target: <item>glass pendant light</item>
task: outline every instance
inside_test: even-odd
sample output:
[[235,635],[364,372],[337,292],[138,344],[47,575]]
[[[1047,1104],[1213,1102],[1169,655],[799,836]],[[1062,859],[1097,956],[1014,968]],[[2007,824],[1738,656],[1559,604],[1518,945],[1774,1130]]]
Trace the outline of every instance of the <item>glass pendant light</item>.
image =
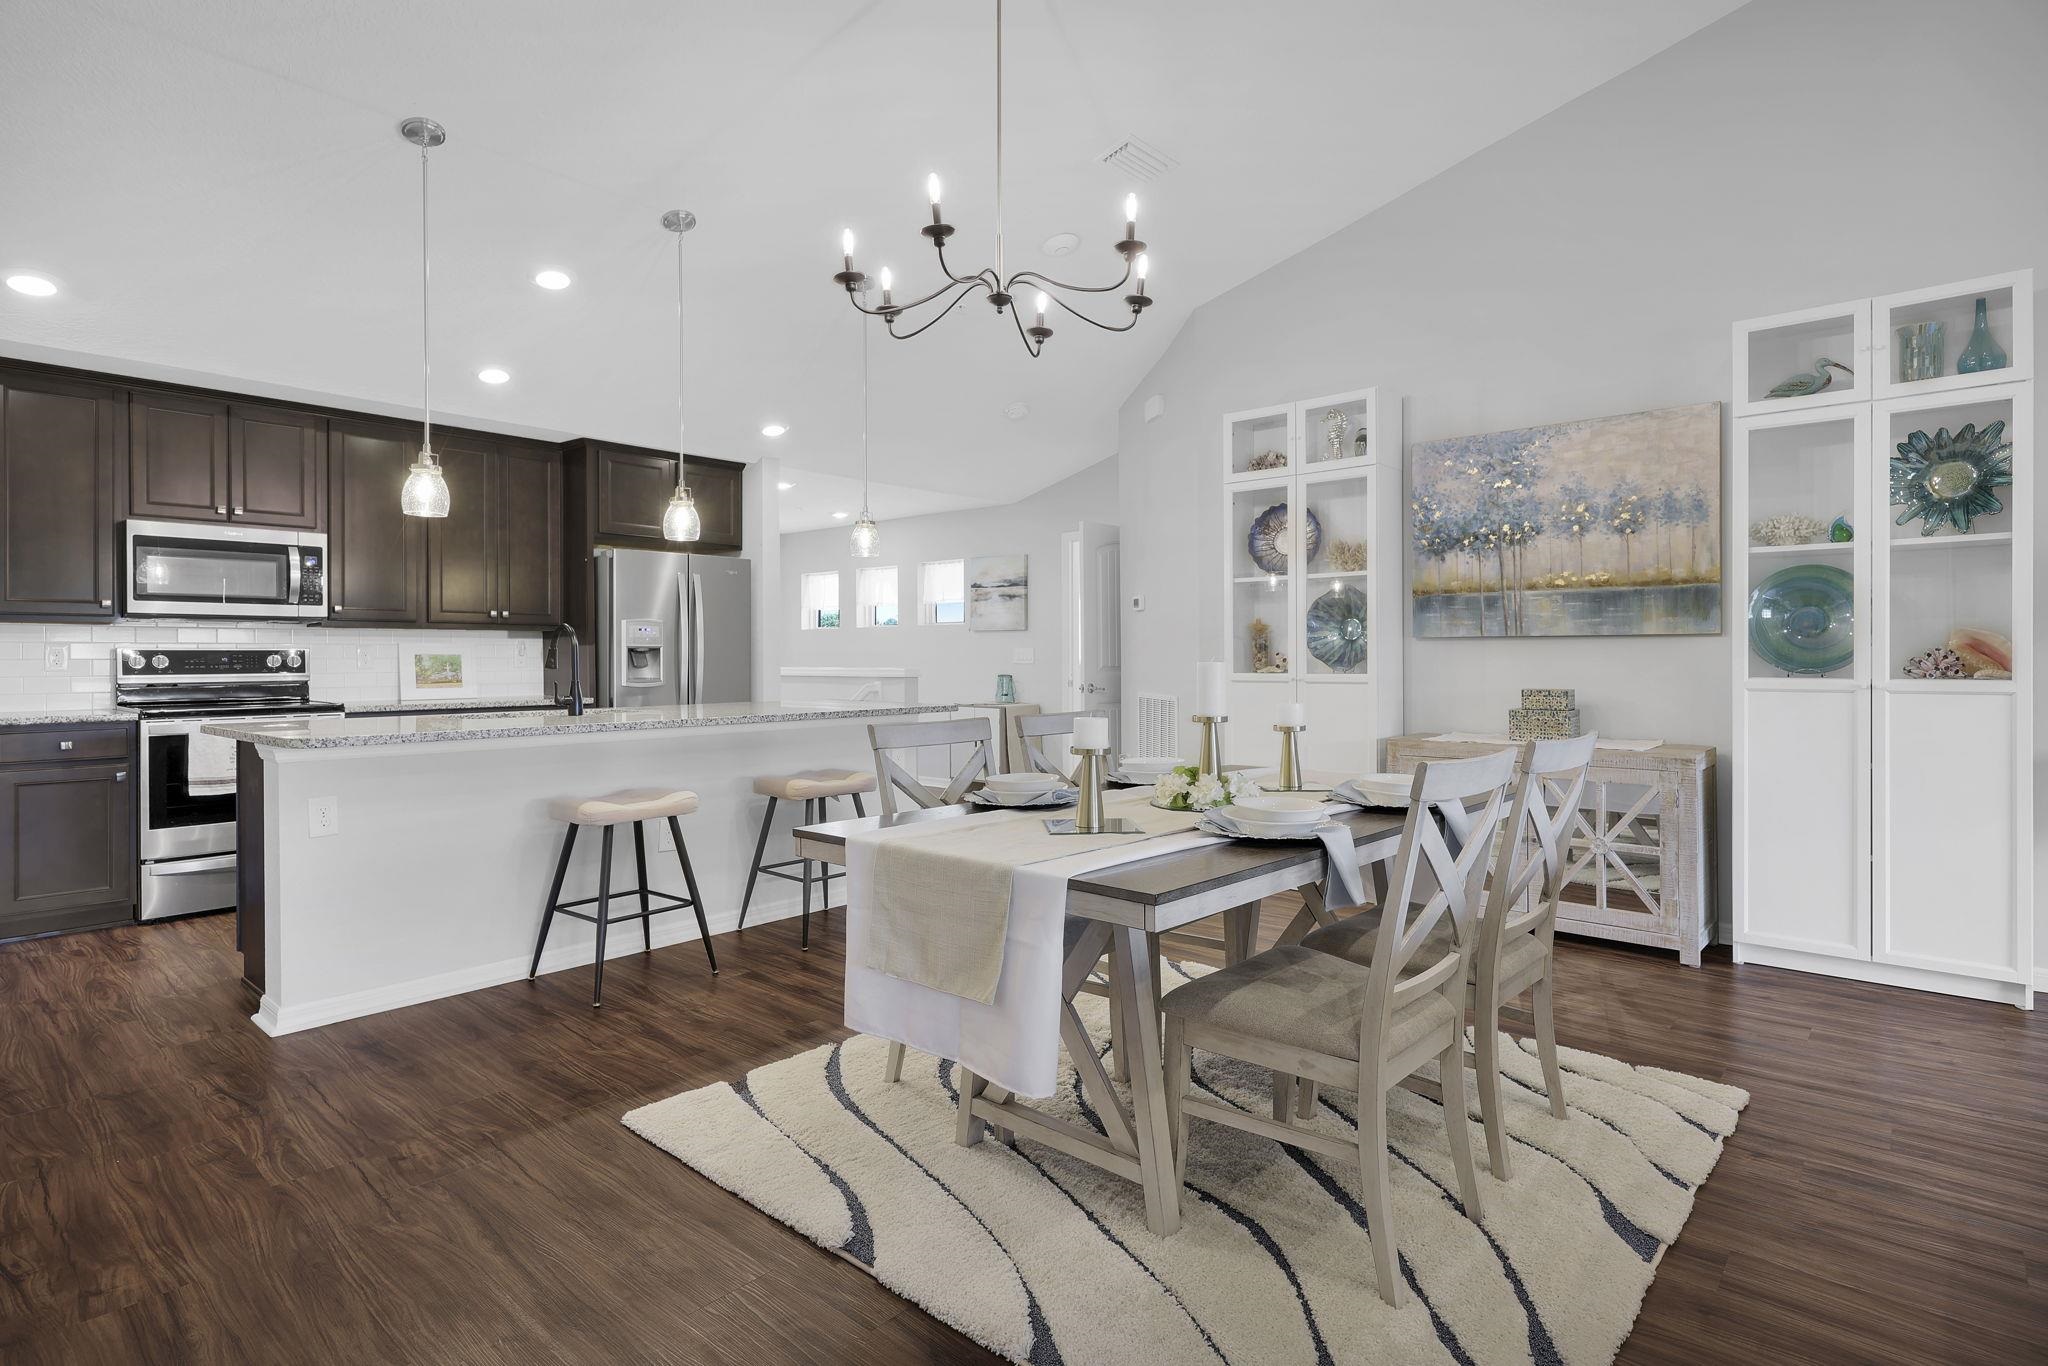
[[677,263],[678,363],[677,403],[678,413],[678,451],[677,484],[662,517],[662,534],[665,540],[676,542],[694,542],[701,538],[701,518],[686,481],[683,438],[684,414],[683,361],[684,356],[683,267],[682,236],[696,226],[695,214],[682,210],[672,210],[662,215],[662,226],[676,235]]
[[869,466],[869,385],[868,322],[864,316],[861,323],[862,392],[862,436],[863,484],[861,512],[852,526],[850,536],[850,553],[853,558],[873,558],[879,554],[880,544],[879,529],[868,508]]
[[449,515],[451,495],[431,445],[431,403],[429,327],[428,149],[445,143],[445,128],[432,120],[415,116],[402,122],[399,130],[404,138],[420,148],[421,176],[421,246],[423,401],[423,440],[415,463],[409,467],[401,492],[401,512],[407,516],[442,519]]

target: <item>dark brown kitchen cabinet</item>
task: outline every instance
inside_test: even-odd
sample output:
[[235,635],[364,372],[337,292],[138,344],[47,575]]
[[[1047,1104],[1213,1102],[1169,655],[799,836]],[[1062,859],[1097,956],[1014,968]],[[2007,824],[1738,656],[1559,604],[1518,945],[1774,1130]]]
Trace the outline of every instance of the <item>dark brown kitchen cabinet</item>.
[[331,425],[329,443],[329,596],[331,617],[336,624],[375,623],[417,624],[423,619],[424,543],[422,519],[408,518],[400,511],[400,498],[407,470],[417,456],[419,437],[408,429],[336,419]]
[[0,614],[12,619],[112,619],[116,594],[116,450],[122,408],[116,389],[33,373],[0,371]]
[[499,575],[500,624],[553,626],[562,622],[563,498],[563,461],[558,450],[507,445],[502,451],[503,536]]
[[136,390],[129,395],[128,514],[140,518],[226,520],[232,503],[229,487],[229,406],[224,402]]
[[743,467],[692,459],[686,462],[687,480],[700,515],[702,530],[699,541],[687,549],[738,552],[742,543],[742,489]]
[[661,541],[665,547],[690,551],[737,551],[741,543],[741,466],[689,457],[686,461],[687,480],[698,507],[703,529],[698,541],[685,545],[663,542],[661,521],[676,484],[675,456],[595,445],[590,449],[595,468],[595,535],[601,540],[617,539]]
[[272,526],[317,530],[325,529],[327,505],[328,420],[321,416],[284,409],[239,405],[230,406],[228,422],[229,472],[229,504],[232,518]]
[[0,734],[0,850],[6,856],[5,879],[0,881],[0,939],[108,925],[132,920],[136,873],[132,726],[15,727]]
[[433,625],[554,625],[561,621],[560,457],[554,450],[458,439],[444,444],[440,454],[450,490],[450,516],[428,524],[426,618]]

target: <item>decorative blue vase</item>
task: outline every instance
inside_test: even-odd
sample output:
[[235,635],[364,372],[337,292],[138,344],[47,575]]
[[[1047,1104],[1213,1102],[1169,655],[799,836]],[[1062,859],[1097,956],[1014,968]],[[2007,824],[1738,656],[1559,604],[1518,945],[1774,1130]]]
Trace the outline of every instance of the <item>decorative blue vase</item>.
[[2008,363],[2007,353],[1992,339],[1987,320],[1987,300],[1981,297],[1976,300],[1974,327],[1967,346],[1958,357],[1956,364],[1957,373],[1974,373],[2004,368]]

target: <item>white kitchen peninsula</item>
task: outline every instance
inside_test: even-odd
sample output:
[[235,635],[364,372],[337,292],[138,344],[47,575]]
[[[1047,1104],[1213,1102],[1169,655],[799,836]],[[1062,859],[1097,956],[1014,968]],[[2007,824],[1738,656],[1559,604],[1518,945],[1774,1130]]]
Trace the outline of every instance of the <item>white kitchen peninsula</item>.
[[[254,1020],[266,1033],[284,1034],[524,978],[564,830],[548,813],[551,799],[657,786],[691,789],[702,805],[682,822],[713,934],[735,928],[759,818],[754,778],[824,766],[872,767],[865,726],[871,719],[952,712],[948,705],[759,702],[502,715],[312,717],[209,725],[206,732],[239,742],[239,890],[244,976],[262,996]],[[540,970],[590,969],[595,928],[558,916]],[[649,884],[680,893],[683,880],[665,829],[649,829]],[[753,924],[796,913],[799,892],[766,878],[748,917]],[[597,841],[578,847],[563,890],[565,899],[596,894]],[[655,947],[697,937],[695,920],[686,910],[654,918]],[[610,935],[610,957],[641,951],[638,932]],[[634,885],[631,854],[621,848],[613,888]],[[333,812],[328,832],[315,836],[316,807]]]

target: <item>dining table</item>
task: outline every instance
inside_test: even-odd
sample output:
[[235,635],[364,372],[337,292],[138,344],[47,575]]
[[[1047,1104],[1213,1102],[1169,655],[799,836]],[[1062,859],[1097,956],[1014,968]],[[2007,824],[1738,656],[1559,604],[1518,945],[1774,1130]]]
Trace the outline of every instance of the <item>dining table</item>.
[[[1082,926],[1069,932],[1061,979],[1060,1040],[1106,1133],[1066,1121],[979,1077],[967,1073],[959,1090],[956,1141],[971,1147],[991,1128],[1006,1137],[1022,1135],[1135,1182],[1142,1188],[1147,1227],[1156,1235],[1171,1235],[1180,1226],[1180,1200],[1161,1039],[1161,935],[1221,915],[1223,959],[1230,965],[1254,954],[1262,899],[1287,892],[1299,892],[1303,905],[1280,935],[1280,943],[1295,943],[1318,925],[1334,920],[1321,891],[1331,871],[1323,842],[1224,840],[1147,857],[1139,838],[1129,860],[1067,879],[1065,913]],[[795,830],[797,857],[845,867],[850,838],[926,823],[989,820],[992,807],[951,804],[807,825]],[[1348,828],[1371,904],[1384,904],[1388,863],[1397,851],[1406,817],[1405,810],[1344,807],[1331,817]],[[1118,1077],[1128,1076],[1129,1103],[1120,1098],[1075,1008],[1075,997],[1094,979],[1105,953],[1111,962],[1107,992],[1111,1010],[1121,1015],[1124,1052],[1113,1060]]]

